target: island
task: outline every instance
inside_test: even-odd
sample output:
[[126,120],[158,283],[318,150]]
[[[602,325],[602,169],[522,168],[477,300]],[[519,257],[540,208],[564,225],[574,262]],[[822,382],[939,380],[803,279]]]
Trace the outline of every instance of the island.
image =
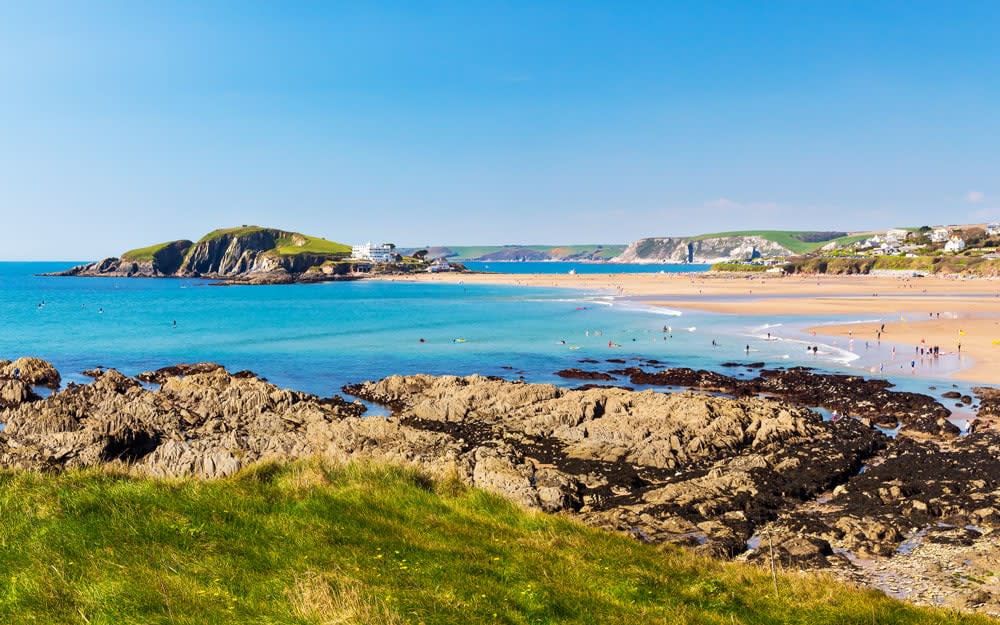
[[195,242],[188,240],[170,241],[128,251],[119,256],[73,267],[68,270],[46,275],[92,277],[199,278],[216,279],[225,284],[285,284],[357,279],[375,273],[407,273],[417,271],[441,271],[462,270],[462,266],[441,260],[428,260],[426,250],[415,250],[406,255],[396,252],[393,244],[352,246],[318,237],[274,228],[246,225],[238,227],[214,230]]

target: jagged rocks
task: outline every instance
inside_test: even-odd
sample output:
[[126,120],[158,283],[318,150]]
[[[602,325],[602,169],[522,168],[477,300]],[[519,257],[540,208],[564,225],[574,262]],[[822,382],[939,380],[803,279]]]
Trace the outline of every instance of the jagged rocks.
[[30,385],[22,380],[6,378],[7,379],[0,379],[0,410],[17,406],[23,403],[37,400],[39,398],[32,390]]
[[[472,449],[509,445],[536,468],[552,468],[568,479],[557,486],[563,501],[581,503],[577,512],[589,522],[643,536],[649,540],[681,541],[696,535],[709,551],[731,554],[741,551],[754,526],[772,516],[790,501],[799,501],[857,471],[862,462],[882,445],[883,436],[857,422],[824,423],[816,414],[759,398],[729,399],[682,393],[668,395],[606,388],[570,392],[550,385],[522,384],[478,377],[395,376],[350,389],[366,399],[392,405],[404,424],[447,434]],[[530,474],[526,464],[514,461],[488,483],[522,503],[533,501],[523,488]],[[668,528],[684,527],[680,535]]]
[[162,384],[170,377],[182,376],[215,371],[223,368],[220,364],[204,362],[203,363],[185,364],[180,364],[163,368],[153,371],[147,371],[139,373],[136,377],[141,381],[149,383]]
[[8,361],[0,361],[0,378],[17,378],[33,386],[43,386],[54,389],[59,387],[61,383],[61,377],[58,371],[49,363],[41,359],[30,357],[22,357],[12,362]]
[[931,396],[921,394],[891,390],[892,384],[885,380],[864,378],[860,376],[821,374],[799,367],[782,370],[762,370],[757,378],[743,380],[712,371],[675,368],[649,372],[637,367],[611,370],[611,374],[628,376],[631,384],[690,388],[706,391],[727,393],[737,397],[768,396],[806,407],[823,407],[886,428],[895,428],[902,424],[900,435],[923,439],[950,439],[959,435],[959,428],[947,420],[951,412]]

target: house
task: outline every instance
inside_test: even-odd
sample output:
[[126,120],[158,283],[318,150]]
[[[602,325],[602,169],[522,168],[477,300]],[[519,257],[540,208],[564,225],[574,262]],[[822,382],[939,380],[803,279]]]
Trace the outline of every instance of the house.
[[886,232],[885,238],[890,241],[897,243],[900,242],[905,241],[910,234],[909,230],[901,229],[891,229]]
[[443,258],[437,258],[433,262],[427,270],[427,271],[431,273],[446,272],[452,271],[453,267],[449,264],[447,260]]
[[381,245],[374,245],[370,242],[364,244],[352,246],[352,252],[351,259],[366,260],[379,263],[387,263],[394,262],[396,258],[395,245],[391,243],[385,243]]
[[963,251],[966,246],[965,241],[961,237],[956,235],[951,237],[946,244],[944,248],[945,252],[953,253],[957,253]]
[[937,228],[932,231],[930,235],[930,239],[932,243],[943,243],[949,240],[950,235],[950,231],[946,228]]
[[986,230],[987,235],[992,236],[1000,235],[1000,223],[994,222],[987,225]]

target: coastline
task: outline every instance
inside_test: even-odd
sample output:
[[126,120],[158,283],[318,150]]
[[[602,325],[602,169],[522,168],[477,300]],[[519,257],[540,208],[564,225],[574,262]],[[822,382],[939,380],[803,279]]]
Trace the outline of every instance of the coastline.
[[[921,339],[956,352],[959,329],[966,332],[962,346],[961,368],[947,376],[956,380],[990,384],[1000,384],[1000,345],[992,342],[1000,339],[1000,281],[988,279],[966,279],[933,276],[918,278],[855,275],[847,276],[735,276],[731,274],[507,274],[464,273],[460,274],[417,274],[402,276],[373,276],[370,280],[397,282],[500,285],[573,289],[613,294],[659,308],[702,311],[730,315],[857,315],[857,319],[875,317],[886,322],[885,341],[919,348]],[[805,324],[804,332],[831,337],[875,338],[871,322],[843,322],[827,325]],[[933,324],[925,320],[935,314]]]

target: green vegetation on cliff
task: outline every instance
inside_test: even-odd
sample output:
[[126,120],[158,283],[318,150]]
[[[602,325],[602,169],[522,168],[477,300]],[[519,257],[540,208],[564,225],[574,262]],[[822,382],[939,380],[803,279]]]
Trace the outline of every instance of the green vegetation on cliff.
[[240,227],[226,228],[213,230],[198,240],[198,243],[204,243],[209,242],[227,235],[238,236],[243,236],[267,230],[268,229],[258,226],[242,226]]
[[171,246],[185,244],[190,244],[190,241],[178,240],[176,241],[170,241],[142,248],[126,251],[121,256],[122,260],[127,260],[140,262],[145,261],[153,261],[156,255]]
[[293,233],[286,233],[277,239],[276,251],[280,255],[294,255],[307,253],[321,255],[349,255],[352,250],[351,246],[321,238]]
[[988,619],[910,607],[876,592],[846,587],[821,576],[779,575],[777,593],[767,570],[711,560],[675,548],[650,546],[559,517],[528,513],[497,497],[448,482],[433,482],[404,469],[357,465],[331,467],[318,462],[260,466],[222,481],[158,481],[92,471],[50,475],[0,471],[0,622],[13,625],[24,623],[263,623],[372,625],[505,623],[730,624],[802,623],[817,624],[923,623],[985,625]]
[[757,236],[777,244],[796,254],[803,254],[812,252],[834,242],[840,245],[848,245],[869,237],[871,233],[850,235],[844,232],[785,231],[773,230],[746,230],[704,234],[687,238],[691,241],[696,241],[716,238]]

